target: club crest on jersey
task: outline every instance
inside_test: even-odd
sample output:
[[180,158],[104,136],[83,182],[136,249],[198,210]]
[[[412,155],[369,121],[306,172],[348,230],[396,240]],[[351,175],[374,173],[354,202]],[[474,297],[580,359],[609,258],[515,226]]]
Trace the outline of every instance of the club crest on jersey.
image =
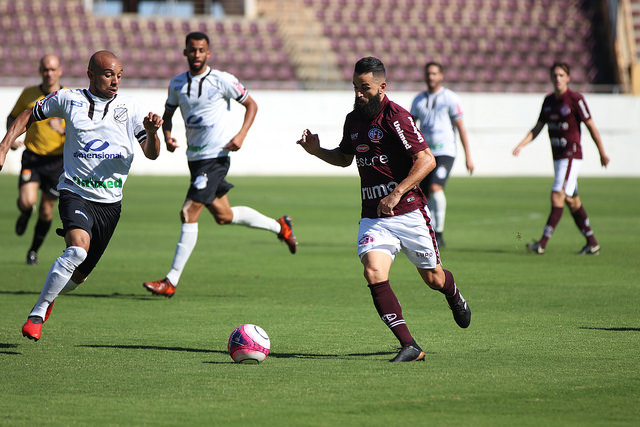
[[370,140],[374,143],[379,143],[382,138],[383,138],[383,134],[382,130],[376,127],[372,127],[368,132],[368,136]]
[[567,105],[562,105],[562,108],[561,106],[560,111],[561,115],[566,116],[570,114],[571,112],[571,108]]
[[126,107],[116,107],[114,110],[114,119],[118,122],[122,123],[126,121],[128,118],[128,111]]
[[363,245],[369,244],[374,242],[374,238],[372,236],[368,235],[363,235],[358,242],[358,245],[362,246]]
[[356,151],[360,153],[363,153],[369,151],[369,146],[365,144],[361,144],[357,146],[356,147]]

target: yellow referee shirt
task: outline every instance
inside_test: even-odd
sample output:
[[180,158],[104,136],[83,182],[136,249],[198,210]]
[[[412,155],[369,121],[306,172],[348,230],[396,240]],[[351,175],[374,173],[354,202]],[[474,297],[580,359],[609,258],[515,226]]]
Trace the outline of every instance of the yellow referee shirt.
[[[51,118],[41,121],[33,122],[27,131],[25,137],[24,144],[27,149],[38,155],[61,155],[63,152],[65,137],[52,128],[50,124],[51,120],[61,120],[56,118]],[[15,118],[27,109],[32,109],[37,102],[47,96],[38,85],[24,88],[10,115]],[[62,119],[61,125],[64,129],[64,122]]]

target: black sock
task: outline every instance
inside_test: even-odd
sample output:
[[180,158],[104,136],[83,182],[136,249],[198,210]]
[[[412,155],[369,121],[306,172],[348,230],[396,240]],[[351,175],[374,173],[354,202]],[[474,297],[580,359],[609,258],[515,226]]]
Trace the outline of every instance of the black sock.
[[30,251],[34,251],[37,252],[42,244],[51,226],[52,222],[50,221],[44,221],[39,219],[35,227],[34,235]]

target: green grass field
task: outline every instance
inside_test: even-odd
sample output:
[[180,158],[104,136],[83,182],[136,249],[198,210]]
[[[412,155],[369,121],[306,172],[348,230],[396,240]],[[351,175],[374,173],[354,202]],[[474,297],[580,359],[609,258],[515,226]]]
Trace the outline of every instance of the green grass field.
[[[427,352],[427,363],[388,364],[397,342],[377,316],[354,249],[359,212],[358,181],[354,178],[230,178],[237,187],[229,194],[233,204],[251,206],[274,218],[287,213],[293,217],[300,250],[294,257],[271,233],[233,226],[217,226],[208,214],[200,220],[199,240],[173,299],[150,297],[140,284],[163,277],[169,269],[180,228],[178,213],[187,187],[187,177],[131,177],[126,185],[122,219],[107,252],[87,282],[72,293],[60,297],[38,343],[22,338],[20,328],[37,298],[50,265],[63,249],[63,240],[51,233],[40,252],[41,265],[32,267],[23,264],[34,226],[33,218],[24,237],[14,235],[16,176],[0,175],[0,425],[215,425],[332,426],[336,425],[607,426],[637,425],[640,413],[640,214],[639,179],[581,179],[581,195],[603,252],[598,257],[576,257],[584,242],[567,210],[543,257],[525,253],[525,244],[540,235],[549,210],[548,194],[552,178],[453,178],[448,185],[447,247],[440,253],[474,312],[469,330],[458,329],[442,295],[426,288],[409,262],[399,255],[392,269],[391,281],[414,337]],[[260,365],[235,365],[225,351],[230,332],[242,323],[257,323],[270,334],[272,354]]]

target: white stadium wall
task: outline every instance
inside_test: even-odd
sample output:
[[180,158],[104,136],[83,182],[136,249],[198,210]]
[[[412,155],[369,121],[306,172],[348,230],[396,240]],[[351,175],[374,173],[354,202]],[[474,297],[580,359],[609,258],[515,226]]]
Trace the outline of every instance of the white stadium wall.
[[[357,175],[356,167],[340,168],[328,165],[306,153],[295,143],[305,128],[319,134],[322,147],[333,148],[339,143],[345,115],[351,110],[353,103],[353,92],[339,91],[255,91],[251,93],[259,105],[258,115],[241,151],[232,154],[230,175]],[[553,170],[549,142],[545,128],[538,138],[524,149],[517,159],[510,152],[536,122],[544,94],[496,94],[460,93],[475,166],[475,176],[552,176]],[[584,94],[611,160],[608,169],[601,168],[596,147],[584,125],[582,141],[585,159],[580,176],[640,176],[640,97],[623,95]],[[182,145],[174,154],[164,150],[156,161],[147,160],[140,152],[134,160],[131,174],[188,175],[185,151],[184,125],[178,111],[174,117],[173,133]],[[136,90],[123,88],[120,92],[132,94],[140,100],[145,110],[162,114],[167,90]],[[6,118],[19,95],[22,88],[0,88],[0,95],[4,101],[0,107],[0,117]],[[3,174],[18,174],[20,166],[20,151],[9,152]],[[392,86],[388,92],[389,98],[408,109],[415,93],[394,92]],[[454,176],[466,176],[462,147],[458,144],[459,155],[453,169]],[[233,119],[239,128],[243,111],[242,107],[232,102]]]

